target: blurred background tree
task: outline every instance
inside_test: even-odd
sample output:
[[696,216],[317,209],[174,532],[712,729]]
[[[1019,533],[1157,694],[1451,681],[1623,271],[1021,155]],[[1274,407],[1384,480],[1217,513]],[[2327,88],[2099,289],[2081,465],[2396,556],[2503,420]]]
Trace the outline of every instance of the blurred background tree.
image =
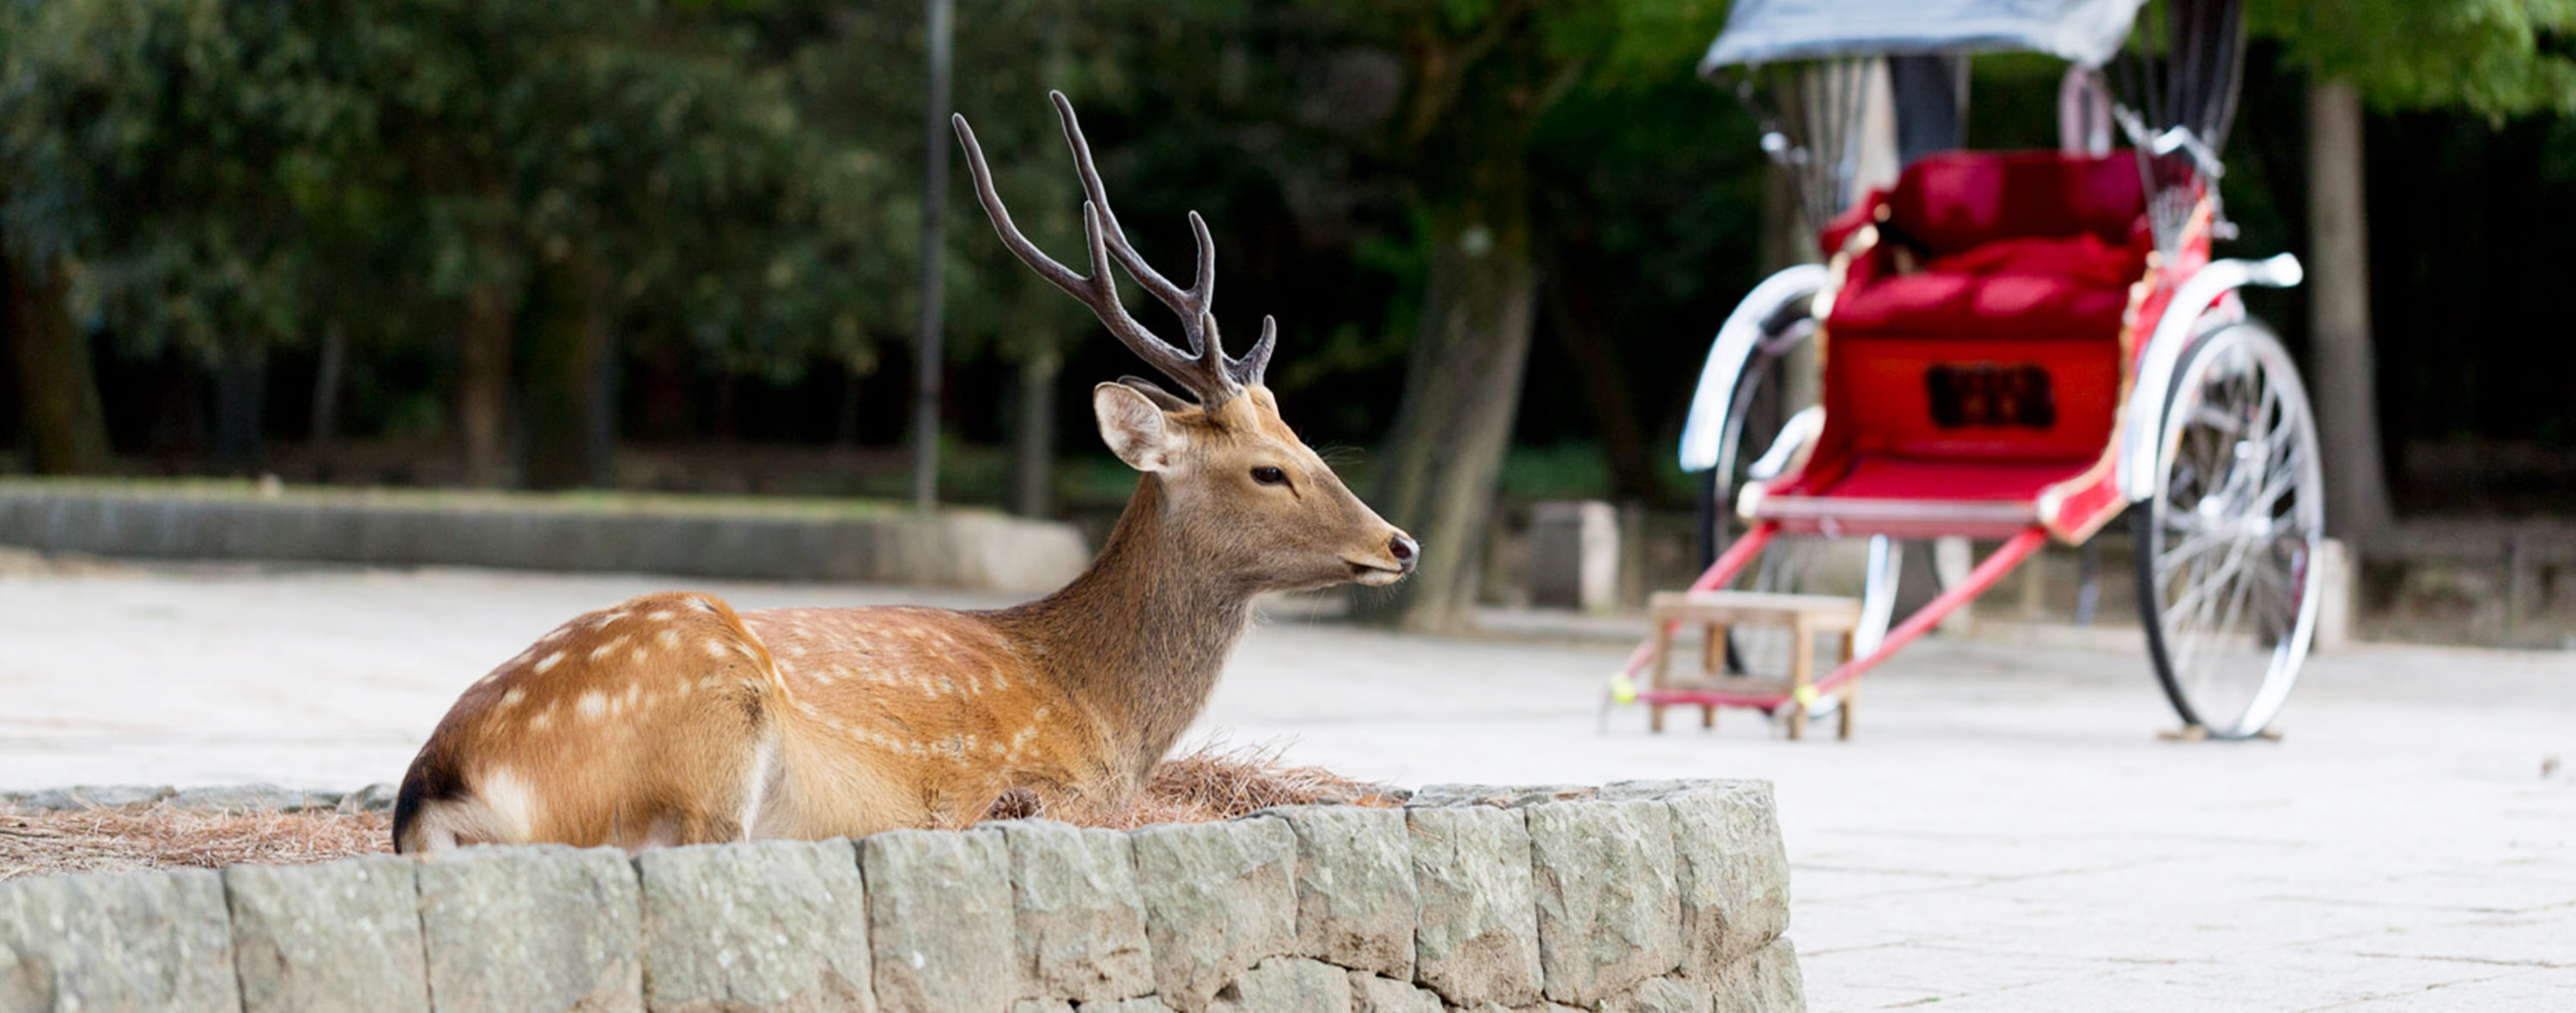
[[[2303,72],[2309,82],[2305,106],[2310,384],[2316,388],[2333,527],[2346,538],[2370,539],[2394,523],[2374,344],[2365,105],[2390,113],[2460,109],[2502,128],[2512,117],[2576,115],[2576,0],[2274,0],[2253,8],[2249,29],[2279,39],[2283,66]],[[2453,231],[2445,247],[2466,237]],[[2452,249],[2441,256],[2475,253]]]

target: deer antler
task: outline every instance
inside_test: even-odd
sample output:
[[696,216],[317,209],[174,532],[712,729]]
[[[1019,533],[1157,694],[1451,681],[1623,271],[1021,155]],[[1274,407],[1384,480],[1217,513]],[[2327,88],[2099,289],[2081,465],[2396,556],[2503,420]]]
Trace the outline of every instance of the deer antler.
[[[1091,308],[1113,335],[1147,362],[1194,394],[1204,408],[1212,411],[1250,386],[1261,384],[1276,341],[1275,321],[1265,315],[1261,336],[1246,357],[1225,356],[1211,305],[1216,280],[1213,241],[1202,218],[1194,211],[1188,213],[1198,253],[1193,285],[1184,290],[1147,264],[1128,241],[1118,223],[1071,104],[1059,90],[1050,92],[1086,193],[1084,220],[1091,273],[1087,278],[1047,256],[1017,229],[992,183],[990,169],[970,126],[961,114],[953,117],[981,203],[1008,249],[1037,274]],[[1121,304],[1109,266],[1112,258],[1142,287],[1181,318],[1187,352],[1152,334]]]

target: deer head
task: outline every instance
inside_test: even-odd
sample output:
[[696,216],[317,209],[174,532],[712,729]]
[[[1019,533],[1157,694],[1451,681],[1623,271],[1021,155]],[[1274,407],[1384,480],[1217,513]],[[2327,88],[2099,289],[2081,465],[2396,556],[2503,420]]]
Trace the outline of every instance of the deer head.
[[[1326,463],[1281,420],[1275,395],[1262,382],[1277,339],[1275,320],[1265,315],[1259,340],[1240,359],[1224,353],[1211,305],[1215,281],[1214,248],[1207,226],[1195,211],[1188,215],[1198,251],[1193,283],[1185,290],[1148,265],[1123,235],[1070,102],[1061,92],[1050,92],[1087,196],[1083,215],[1091,273],[1081,275],[1043,253],[1017,229],[995,188],[983,153],[963,115],[953,117],[981,202],[1006,246],[1037,274],[1091,308],[1114,336],[1181,388],[1181,394],[1135,376],[1096,386],[1093,402],[1103,441],[1159,493],[1170,529],[1187,550],[1183,564],[1207,569],[1196,577],[1227,580],[1253,590],[1307,589],[1350,580],[1370,585],[1393,584],[1415,568],[1419,546],[1353,495]],[[1113,259],[1139,286],[1179,316],[1185,347],[1162,341],[1125,309],[1110,269]]]

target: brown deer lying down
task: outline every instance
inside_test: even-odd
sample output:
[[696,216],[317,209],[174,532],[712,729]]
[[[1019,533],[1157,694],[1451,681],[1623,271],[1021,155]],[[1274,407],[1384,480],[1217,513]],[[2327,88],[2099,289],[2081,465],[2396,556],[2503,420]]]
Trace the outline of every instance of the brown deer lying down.
[[[470,687],[444,718],[403,779],[393,822],[396,849],[414,853],[477,843],[554,842],[635,847],[762,838],[819,838],[976,821],[1004,790],[1023,787],[1074,805],[1120,806],[1201,710],[1260,592],[1344,583],[1393,584],[1414,568],[1417,545],[1356,498],[1283,422],[1262,377],[1276,338],[1272,320],[1245,357],[1225,356],[1210,312],[1215,256],[1205,223],[1191,214],[1198,254],[1194,284],[1183,290],[1145,264],[1120,231],[1069,102],[1053,95],[1084,186],[1090,274],[1084,277],[1038,251],[1012,224],[970,128],[955,120],[982,203],[1007,246],[1041,276],[1092,307],[1114,335],[1188,392],[1185,398],[1136,377],[1096,386],[1093,401],[1103,440],[1143,477],[1101,555],[1071,585],[1038,601],[990,613],[902,607],[736,612],[708,594],[655,594],[572,620]],[[1180,316],[1186,350],[1157,339],[1118,302],[1111,260]]]

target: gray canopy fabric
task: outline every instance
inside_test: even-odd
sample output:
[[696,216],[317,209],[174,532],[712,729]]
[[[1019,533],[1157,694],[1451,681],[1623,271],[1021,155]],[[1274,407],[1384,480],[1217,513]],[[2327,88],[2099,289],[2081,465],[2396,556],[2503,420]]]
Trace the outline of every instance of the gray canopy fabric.
[[2036,51],[2088,66],[2100,66],[2121,48],[2145,0],[1735,0],[1725,29],[1699,65],[1704,77],[1734,65],[1843,56],[1947,54],[2001,51]]

